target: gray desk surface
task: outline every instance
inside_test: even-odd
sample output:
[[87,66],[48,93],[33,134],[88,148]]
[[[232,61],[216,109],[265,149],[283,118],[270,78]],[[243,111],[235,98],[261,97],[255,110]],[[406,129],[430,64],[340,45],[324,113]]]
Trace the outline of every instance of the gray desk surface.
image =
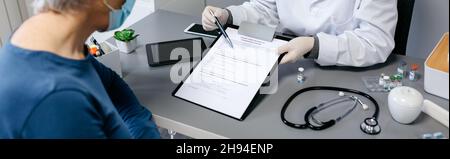
[[[125,80],[135,92],[142,104],[147,106],[153,113],[158,125],[195,138],[282,138],[365,138],[369,139],[388,138],[420,138],[422,133],[442,132],[448,137],[449,129],[426,115],[422,115],[414,124],[404,125],[396,123],[390,115],[387,104],[387,93],[370,93],[379,102],[381,109],[379,120],[382,130],[381,134],[373,136],[363,134],[359,129],[359,125],[364,118],[371,115],[373,111],[363,112],[359,109],[330,129],[323,131],[299,130],[288,127],[281,122],[280,117],[281,107],[289,96],[300,89],[311,86],[335,86],[367,91],[361,79],[364,76],[376,76],[382,73],[395,73],[398,60],[404,60],[409,63],[415,63],[424,64],[423,60],[404,57],[393,57],[385,64],[364,69],[329,67],[319,67],[312,61],[306,60],[293,64],[284,65],[280,67],[279,80],[279,89],[276,94],[266,96],[244,121],[239,121],[170,96],[178,84],[171,82],[169,75],[171,66],[152,68],[148,66],[144,44],[149,43],[196,37],[182,32],[192,22],[200,23],[200,17],[195,17],[164,11],[157,11],[142,20],[131,27],[141,34],[139,41],[140,46],[134,54],[121,54],[121,59]],[[334,93],[326,92],[313,92],[297,99],[293,102],[286,115],[289,120],[301,122],[306,109],[314,104],[334,97]],[[424,92],[423,77],[420,81],[407,84],[423,92],[425,98],[434,102],[448,110],[449,104],[448,100],[434,96]],[[307,80],[305,84],[297,84],[296,79],[297,67],[305,67]],[[215,39],[205,38],[208,45]],[[108,39],[110,43],[115,44],[114,39]],[[343,111],[337,109],[334,111]]]

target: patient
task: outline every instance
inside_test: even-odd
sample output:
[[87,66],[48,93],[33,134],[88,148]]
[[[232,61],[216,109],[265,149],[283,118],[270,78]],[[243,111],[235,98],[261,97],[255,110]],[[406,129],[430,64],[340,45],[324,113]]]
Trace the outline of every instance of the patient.
[[141,105],[131,90],[123,80],[110,69],[98,62],[85,51],[84,41],[95,31],[105,31],[114,29],[119,27],[129,14],[136,0],[34,0],[36,15],[27,20],[15,33],[11,38],[10,42],[0,50],[0,138],[13,139],[78,139],[105,138],[103,139],[159,138],[160,135],[149,111]]

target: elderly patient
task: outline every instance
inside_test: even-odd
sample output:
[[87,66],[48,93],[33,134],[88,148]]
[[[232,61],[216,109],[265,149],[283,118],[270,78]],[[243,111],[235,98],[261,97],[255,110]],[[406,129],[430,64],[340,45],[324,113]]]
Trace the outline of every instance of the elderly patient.
[[159,133],[157,127],[153,121],[151,113],[141,105],[133,93],[124,81],[110,69],[98,62],[86,52],[84,42],[94,31],[106,31],[118,28],[129,14],[135,2],[134,0],[34,0],[36,15],[27,20],[15,33],[7,44],[0,51],[0,138],[14,139],[47,138],[67,139],[114,138],[124,139],[135,138],[159,138]]

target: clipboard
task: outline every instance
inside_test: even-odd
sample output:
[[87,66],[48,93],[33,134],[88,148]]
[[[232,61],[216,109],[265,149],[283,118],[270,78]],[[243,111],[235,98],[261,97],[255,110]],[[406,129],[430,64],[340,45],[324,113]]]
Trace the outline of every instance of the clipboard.
[[[258,91],[254,96],[249,105],[247,106],[245,111],[243,115],[239,118],[234,117],[225,113],[221,112],[191,101],[177,96],[176,94],[184,84],[185,82],[194,71],[200,63],[199,61],[190,71],[190,72],[176,88],[172,93],[173,97],[177,98],[189,103],[205,108],[209,110],[220,114],[231,118],[240,121],[244,121],[246,118],[257,105],[261,102],[265,95],[261,94],[259,90]],[[275,34],[273,38],[286,41],[289,41],[293,39],[290,37]],[[216,43],[223,35],[219,35],[208,48],[212,48]],[[233,25],[229,25],[226,29],[228,28],[239,29],[239,26]],[[278,58],[278,63],[280,63],[282,58],[283,58],[284,54]],[[264,86],[264,83],[260,86],[260,87]]]

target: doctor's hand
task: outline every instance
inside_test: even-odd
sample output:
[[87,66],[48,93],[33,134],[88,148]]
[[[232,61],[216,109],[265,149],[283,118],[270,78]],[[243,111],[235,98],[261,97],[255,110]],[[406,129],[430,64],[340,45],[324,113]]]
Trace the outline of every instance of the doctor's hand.
[[203,12],[202,15],[202,21],[203,29],[207,31],[211,31],[217,29],[219,29],[218,28],[215,23],[216,20],[213,15],[212,16],[209,10],[211,10],[219,20],[222,25],[225,25],[228,20],[229,16],[229,14],[227,10],[225,9],[209,6],[207,6]]
[[314,38],[312,37],[299,37],[292,40],[287,44],[283,46],[279,47],[278,52],[280,55],[286,53],[286,54],[281,61],[280,64],[293,63],[301,59],[303,59],[304,55],[311,51],[314,45]]

